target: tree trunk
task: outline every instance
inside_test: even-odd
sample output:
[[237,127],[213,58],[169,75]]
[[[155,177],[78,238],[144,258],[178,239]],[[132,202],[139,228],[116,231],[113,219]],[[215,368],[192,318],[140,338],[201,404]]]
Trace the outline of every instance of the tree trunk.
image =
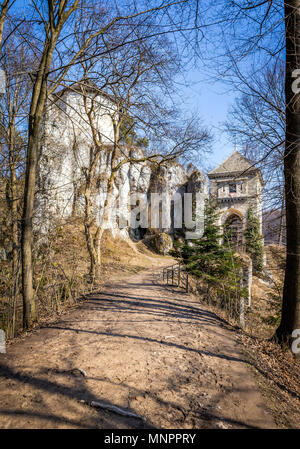
[[117,159],[117,155],[116,151],[119,140],[119,127],[115,127],[115,142],[111,160],[111,172],[110,176],[108,180],[107,189],[107,193],[104,205],[104,211],[102,224],[99,227],[95,236],[95,245],[97,253],[98,266],[100,270],[101,262],[101,244],[104,231],[105,227],[105,223],[107,223],[109,218],[109,208],[112,203],[112,198],[114,182],[118,171],[114,169],[114,165]]
[[97,266],[97,256],[95,248],[94,241],[92,233],[92,225],[91,200],[91,192],[90,183],[87,179],[85,190],[85,210],[84,225],[86,241],[90,260],[90,265],[89,274],[91,282],[94,282],[96,276]]
[[[86,242],[90,260],[90,266],[89,273],[90,281],[94,284],[95,279],[99,277],[99,265],[97,252],[96,245],[96,237],[99,231],[98,227],[95,233],[95,236],[93,236],[92,227],[95,221],[92,215],[92,201],[91,196],[92,190],[92,186],[95,181],[95,173],[100,156],[101,148],[97,145],[91,145],[90,149],[89,160],[89,167],[86,173],[86,178],[84,195],[85,199],[85,210],[84,223]],[[85,106],[86,112],[87,110],[86,97],[84,97]],[[87,114],[90,119],[90,115],[87,111]]]
[[285,186],[286,214],[287,244],[287,252],[285,276],[283,293],[282,316],[280,325],[276,331],[275,338],[281,343],[291,344],[291,335],[294,329],[300,329],[300,94],[291,88],[295,80],[292,75],[294,70],[300,69],[300,0],[287,0],[285,5],[286,49],[286,79],[285,83],[286,105],[286,134],[284,164]]
[[97,257],[97,265],[98,273],[100,273],[100,271],[102,260],[101,255],[102,239],[105,228],[105,223],[107,223],[109,218],[109,204],[110,206],[112,200],[113,186],[114,180],[116,176],[116,172],[112,172],[108,182],[108,186],[107,195],[105,200],[104,209],[103,220],[101,224],[98,228],[94,239]]
[[33,290],[33,275],[32,252],[33,235],[32,224],[33,215],[37,164],[38,154],[39,132],[41,128],[41,118],[37,118],[34,124],[31,116],[29,126],[29,138],[27,154],[26,172],[24,198],[24,208],[22,222],[22,280],[23,302],[23,324],[25,329],[29,328],[36,319],[36,308]]
[[2,39],[3,35],[4,25],[6,18],[7,12],[10,5],[10,0],[4,0],[2,3],[0,15],[0,50],[1,52],[2,44]]
[[15,127],[13,122],[10,122],[8,127],[9,167],[9,178],[8,182],[9,200],[8,204],[10,213],[11,227],[12,256],[12,272],[14,277],[18,258],[18,236],[17,213],[17,204],[16,181],[16,172],[15,149]]
[[107,193],[104,205],[104,210],[102,222],[97,228],[93,237],[92,232],[91,225],[92,221],[90,190],[89,181],[87,181],[85,191],[85,223],[84,221],[86,241],[90,259],[90,266],[89,275],[91,279],[91,282],[93,282],[100,277],[101,263],[101,243],[104,231],[105,224],[108,220],[109,206],[111,204],[113,189],[113,185],[116,174],[115,172],[112,172],[108,181]]
[[281,214],[280,219],[279,230],[278,245],[282,245],[283,243],[283,237],[284,225],[285,207],[285,190],[283,187],[282,197]]
[[47,95],[47,80],[49,68],[51,64],[53,52],[56,40],[56,37],[51,43],[46,41],[42,58],[33,88],[29,117],[29,126],[26,165],[24,197],[24,205],[22,221],[22,237],[21,241],[22,259],[22,282],[23,304],[23,326],[25,329],[30,328],[32,324],[37,318],[36,307],[33,289],[33,270],[32,255],[33,233],[32,224],[34,209],[34,203],[36,180],[37,165],[39,152],[40,136],[43,116]]
[[96,229],[94,236],[92,234],[92,224],[94,221],[92,215],[92,202],[91,197],[92,185],[95,181],[95,173],[100,157],[102,149],[102,145],[96,135],[96,128],[92,118],[92,109],[88,108],[85,95],[84,98],[85,110],[89,120],[92,132],[94,145],[90,146],[90,160],[88,172],[86,173],[85,194],[85,215],[84,222],[86,241],[90,259],[90,267],[89,274],[92,284],[96,279],[100,278],[101,270],[101,244],[105,226],[109,217],[109,208],[111,204],[114,182],[117,172],[115,165],[117,158],[117,151],[119,140],[119,131],[120,123],[114,123],[114,146],[111,157],[111,171],[107,185],[107,192],[104,207],[102,222]]
[[45,23],[45,39],[41,58],[38,70],[35,75],[33,86],[29,115],[28,139],[26,165],[24,199],[24,205],[22,221],[22,237],[21,241],[23,306],[23,322],[24,328],[30,327],[33,321],[37,319],[35,300],[33,292],[33,275],[32,252],[33,235],[32,224],[34,208],[34,203],[36,175],[43,115],[47,97],[47,81],[55,47],[64,25],[78,7],[79,1],[74,0],[70,6],[70,2],[63,0],[56,1],[52,0],[48,0],[48,22]]
[[11,226],[12,259],[12,293],[11,298],[12,306],[11,329],[11,337],[14,337],[15,327],[15,320],[17,295],[19,291],[18,286],[19,264],[18,249],[19,245],[18,224],[18,220],[17,213],[18,215],[17,184],[16,172],[15,149],[15,128],[14,123],[10,123],[8,131],[9,157],[9,168],[10,172],[9,185],[9,203]]

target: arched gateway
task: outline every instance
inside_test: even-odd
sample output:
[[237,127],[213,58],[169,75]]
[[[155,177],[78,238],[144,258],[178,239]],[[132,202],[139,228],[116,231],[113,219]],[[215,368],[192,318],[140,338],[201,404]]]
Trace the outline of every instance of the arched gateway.
[[232,246],[237,247],[241,247],[243,244],[243,224],[242,220],[240,216],[236,214],[231,214],[226,220],[224,224],[224,240],[230,243],[231,245]]
[[222,163],[208,174],[210,182],[210,196],[216,200],[218,205],[218,211],[220,215],[218,222],[222,227],[224,231],[224,239],[227,238],[233,244],[243,250],[244,246],[243,235],[247,225],[247,220],[248,212],[251,207],[260,224],[260,231],[262,234],[262,189],[263,183],[260,171],[248,160],[237,151],[235,151]]

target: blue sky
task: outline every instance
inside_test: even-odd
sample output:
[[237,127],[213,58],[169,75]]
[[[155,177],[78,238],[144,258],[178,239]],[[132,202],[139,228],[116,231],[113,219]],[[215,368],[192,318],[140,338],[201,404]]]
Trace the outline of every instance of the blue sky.
[[191,85],[183,88],[184,95],[184,109],[188,112],[193,111],[197,112],[202,119],[205,126],[211,128],[214,139],[212,146],[212,154],[208,156],[207,161],[204,162],[205,167],[212,168],[216,166],[226,159],[230,153],[234,151],[234,143],[230,141],[228,135],[219,129],[224,121],[229,117],[229,111],[230,105],[234,102],[235,96],[234,92],[229,90],[227,86],[221,82],[215,83],[203,79],[203,75],[196,69],[190,69],[184,75],[185,81]]
[[[205,80],[207,77],[204,68],[197,69],[188,63],[186,72],[181,75],[179,82],[189,84],[189,87],[179,86],[184,100],[183,109],[188,114],[195,111],[203,120],[204,126],[211,128],[214,139],[212,146],[212,154],[205,158],[203,165],[198,167],[206,171],[220,164],[234,149],[234,144],[230,142],[227,135],[218,129],[227,118],[228,110],[233,101],[235,96],[233,92],[228,90],[228,86],[226,86],[220,82],[214,84]],[[22,0],[16,0],[13,8],[24,8],[27,3]]]

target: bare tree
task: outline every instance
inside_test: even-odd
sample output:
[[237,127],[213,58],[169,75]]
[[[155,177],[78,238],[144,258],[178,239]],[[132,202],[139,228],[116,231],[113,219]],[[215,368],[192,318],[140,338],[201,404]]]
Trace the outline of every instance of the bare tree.
[[[299,69],[300,59],[299,48],[300,0],[258,0],[254,1],[244,0],[230,2],[219,2],[218,16],[224,20],[220,34],[223,43],[216,39],[216,60],[219,64],[218,75],[231,78],[232,72],[232,62],[240,67],[245,66],[246,61],[254,74],[280,55],[285,61],[285,117],[286,123],[283,161],[284,173],[284,189],[286,212],[287,252],[282,307],[282,317],[280,325],[276,332],[275,338],[282,343],[290,343],[292,332],[300,327],[300,266],[299,262],[300,246],[300,193],[299,160],[300,149],[299,142],[300,125],[299,118],[300,97],[299,89],[295,88],[295,71]],[[269,150],[270,154],[278,147]]]
[[285,0],[285,25],[286,47],[286,72],[285,85],[286,107],[286,128],[284,162],[285,188],[286,214],[287,240],[287,251],[285,275],[283,294],[282,315],[280,325],[276,332],[276,338],[282,343],[290,343],[293,331],[300,328],[300,216],[300,95],[299,90],[293,89],[294,75],[294,70],[300,68],[300,0]]
[[24,173],[24,160],[26,144],[27,122],[27,117],[31,87],[30,79],[26,73],[29,65],[34,66],[32,55],[28,54],[27,49],[20,41],[16,35],[10,34],[8,29],[9,38],[6,39],[2,49],[1,67],[5,70],[6,78],[6,85],[5,94],[1,97],[0,106],[1,142],[1,158],[3,165],[6,182],[6,197],[9,214],[10,231],[9,238],[11,245],[12,275],[13,284],[11,297],[12,303],[12,313],[11,334],[14,335],[16,302],[18,291],[18,285],[20,262],[20,233],[19,225],[22,206],[22,177]]
[[264,184],[264,206],[265,210],[264,217],[269,229],[270,235],[277,235],[278,243],[282,242],[284,227],[285,210],[284,193],[284,177],[283,172],[284,152],[285,116],[284,73],[284,66],[281,59],[277,59],[257,73],[250,73],[245,76],[237,69],[236,75],[240,82],[238,89],[240,93],[230,110],[225,124],[225,128],[242,153],[256,164],[263,174]]
[[[300,125],[299,118],[300,96],[299,89],[295,89],[295,70],[299,70],[300,62],[299,44],[300,6],[300,0],[287,0],[283,1],[270,0],[250,2],[246,1],[233,2],[233,7],[237,16],[242,16],[244,24],[253,25],[256,34],[251,30],[241,27],[244,37],[242,45],[244,52],[237,52],[241,46],[238,39],[233,41],[237,44],[230,52],[230,61],[234,60],[239,62],[254,54],[253,64],[253,70],[258,71],[271,60],[279,55],[285,56],[285,134],[283,162],[284,172],[284,188],[286,215],[287,253],[282,304],[282,316],[280,325],[275,334],[275,339],[281,343],[291,344],[293,331],[300,328],[300,266],[299,262],[300,246],[300,180],[299,176],[300,140]],[[269,155],[278,147],[276,146],[269,151]]]
[[45,39],[39,66],[34,78],[29,116],[29,126],[25,181],[23,217],[22,222],[22,275],[24,328],[28,328],[37,317],[36,312],[36,307],[33,292],[32,242],[32,220],[33,214],[37,164],[39,149],[40,136],[44,109],[47,97],[47,83],[55,47],[64,26],[70,17],[78,7],[79,1],[75,0],[68,8],[68,2],[62,0],[58,2],[50,0],[48,2],[47,19],[45,20],[37,8],[37,12],[41,17],[44,23],[45,33]]
[[[96,54],[103,54],[113,50],[113,48],[103,49],[103,45],[98,46],[102,41],[103,37],[117,24],[124,24],[125,29],[130,21],[140,16],[155,13],[177,4],[183,3],[184,1],[156,3],[151,8],[137,9],[135,4],[131,10],[125,8],[125,12],[122,16],[117,8],[112,9],[109,14],[105,10],[99,3],[76,0],[72,1],[64,0],[48,0],[47,5],[43,2],[33,2],[33,16],[36,24],[40,24],[39,32],[43,43],[38,70],[32,75],[33,83],[32,94],[29,115],[28,140],[26,166],[24,202],[22,226],[22,283],[24,307],[24,327],[28,328],[37,319],[33,288],[32,247],[33,239],[32,224],[39,145],[43,119],[43,115],[47,99],[47,95],[55,91],[65,78],[68,72],[72,73],[72,67],[79,62],[80,58],[85,51],[91,48],[97,48]],[[71,25],[77,24],[76,15],[82,18],[84,13],[88,14],[92,8],[93,15],[97,10],[99,18],[96,29],[86,29],[84,33],[84,39],[79,48],[73,38],[74,30]],[[132,37],[132,30],[128,36],[125,32],[122,42],[118,42],[117,46],[125,45]]]
[[[126,164],[143,164],[147,161],[158,164],[163,164],[167,162],[184,156],[188,159],[187,154],[193,152],[198,155],[203,154],[203,145],[208,142],[209,138],[208,132],[200,125],[196,131],[190,121],[184,126],[175,126],[174,117],[178,115],[178,111],[163,108],[163,102],[157,103],[151,94],[153,90],[163,98],[163,90],[170,87],[170,81],[172,70],[172,58],[166,56],[166,52],[160,43],[151,44],[141,41],[125,48],[115,53],[110,53],[99,61],[95,60],[83,60],[82,65],[84,76],[80,83],[73,88],[80,92],[82,96],[83,108],[82,120],[88,123],[92,140],[89,149],[88,162],[84,169],[84,197],[85,201],[84,216],[84,223],[87,246],[90,257],[90,277],[92,281],[99,276],[101,263],[101,243],[104,230],[109,218],[109,213],[113,200],[114,182],[121,168]],[[99,174],[99,162],[103,152],[109,156],[109,170],[102,182],[106,182],[106,196],[100,220],[97,224],[93,212],[95,208],[92,198],[93,187]],[[125,144],[128,136],[126,134],[135,132],[138,128],[143,129],[149,138],[150,145],[147,150],[139,151],[135,148]],[[113,131],[113,135],[109,137],[104,135],[99,122],[99,116],[103,115],[103,110],[105,116],[109,118]],[[160,140],[161,148],[151,147],[151,134]],[[100,84],[101,88],[89,79],[90,75]],[[108,105],[102,105],[103,97],[107,99]],[[129,128],[123,125],[131,118]]]
[[15,3],[15,0],[3,0],[3,1],[0,5],[0,51],[1,53],[1,49],[3,37],[4,25],[9,8]]

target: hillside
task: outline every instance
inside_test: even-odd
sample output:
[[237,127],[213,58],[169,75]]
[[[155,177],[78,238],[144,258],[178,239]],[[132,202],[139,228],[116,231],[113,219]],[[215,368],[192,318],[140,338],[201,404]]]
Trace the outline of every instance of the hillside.
[[[110,231],[105,231],[103,238],[101,276],[95,285],[90,284],[87,274],[89,267],[89,260],[83,226],[80,219],[70,219],[63,225],[57,227],[37,242],[35,253],[35,286],[37,299],[39,323],[54,318],[66,309],[75,305],[80,299],[82,295],[98,289],[106,282],[122,278],[146,268],[151,268],[161,263],[165,258],[153,252],[141,241],[137,243],[117,237],[113,238]],[[1,260],[0,265],[0,327],[8,329],[8,336],[11,337],[11,323],[13,308],[16,307],[15,336],[22,328],[22,299],[19,293],[16,298],[16,304],[12,304],[8,296],[10,290],[11,272],[9,260]]]

